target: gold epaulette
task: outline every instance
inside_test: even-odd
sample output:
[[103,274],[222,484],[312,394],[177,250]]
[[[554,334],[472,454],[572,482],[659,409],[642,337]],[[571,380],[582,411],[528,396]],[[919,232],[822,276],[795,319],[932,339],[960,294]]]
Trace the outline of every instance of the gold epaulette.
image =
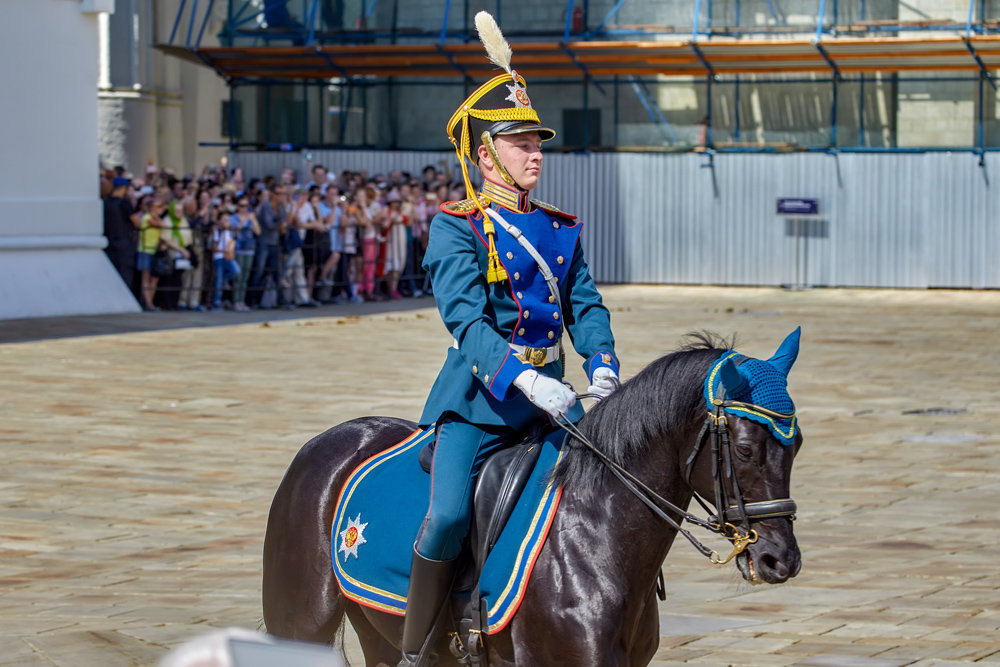
[[[475,202],[471,197],[466,199],[457,201],[450,201],[444,202],[441,206],[442,211],[458,216],[464,216],[478,209]],[[490,205],[490,201],[488,198],[480,196],[479,199],[480,206],[484,208]]]
[[576,220],[577,216],[567,213],[548,203],[533,199],[532,198],[531,203],[551,214],[569,220]]

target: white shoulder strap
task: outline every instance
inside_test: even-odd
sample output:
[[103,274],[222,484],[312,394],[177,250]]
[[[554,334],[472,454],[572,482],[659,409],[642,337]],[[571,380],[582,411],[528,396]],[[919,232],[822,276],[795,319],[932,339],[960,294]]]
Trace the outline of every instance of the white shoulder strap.
[[548,264],[537,250],[517,227],[507,222],[498,211],[486,207],[485,212],[492,218],[525,249],[535,261],[553,296],[560,312],[562,312],[561,300],[555,278]]

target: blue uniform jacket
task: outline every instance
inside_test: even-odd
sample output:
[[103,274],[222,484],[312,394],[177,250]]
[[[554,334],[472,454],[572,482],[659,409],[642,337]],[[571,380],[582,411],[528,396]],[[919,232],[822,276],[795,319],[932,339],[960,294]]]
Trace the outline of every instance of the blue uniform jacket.
[[[594,284],[579,243],[581,224],[572,216],[540,206],[525,214],[492,204],[508,222],[521,230],[545,259],[558,281],[563,311],[558,308],[533,258],[499,225],[495,225],[495,244],[510,281],[487,284],[488,240],[480,213],[453,213],[446,204],[432,221],[423,267],[430,273],[436,301],[442,320],[455,341],[430,392],[419,424],[431,425],[449,411],[476,425],[506,425],[517,430],[545,415],[512,382],[523,371],[534,367],[516,357],[508,343],[547,348],[559,340],[565,328],[575,350],[585,358],[584,367],[589,379],[597,367],[606,366],[618,372],[609,314]],[[561,380],[563,368],[559,360],[535,370]],[[578,403],[569,417],[576,419],[583,414]]]

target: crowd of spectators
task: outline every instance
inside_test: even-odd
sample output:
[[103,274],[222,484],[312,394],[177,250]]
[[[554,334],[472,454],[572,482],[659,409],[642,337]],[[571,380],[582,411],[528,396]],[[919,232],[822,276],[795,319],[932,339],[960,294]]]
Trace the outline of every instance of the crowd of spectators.
[[314,164],[304,185],[294,169],[286,168],[279,174],[247,179],[241,169],[205,168],[200,175],[177,176],[173,171],[149,165],[142,177],[134,177],[120,167],[101,171],[101,194],[104,201],[104,234],[108,238],[107,255],[144,310],[237,310],[308,307],[334,303],[374,301],[423,296],[432,289],[421,265],[431,220],[442,202],[466,197],[465,186],[454,181],[445,161],[425,167],[420,175],[397,170],[375,175],[346,170],[335,173]]

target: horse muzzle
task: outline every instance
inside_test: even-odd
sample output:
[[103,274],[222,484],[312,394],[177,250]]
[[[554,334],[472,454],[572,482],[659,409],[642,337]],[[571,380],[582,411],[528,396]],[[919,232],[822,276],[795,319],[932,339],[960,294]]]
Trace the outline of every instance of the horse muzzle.
[[736,565],[746,581],[752,584],[780,584],[797,575],[801,569],[801,556],[792,529],[791,522],[774,522],[759,525],[755,528],[759,538],[736,557]]

